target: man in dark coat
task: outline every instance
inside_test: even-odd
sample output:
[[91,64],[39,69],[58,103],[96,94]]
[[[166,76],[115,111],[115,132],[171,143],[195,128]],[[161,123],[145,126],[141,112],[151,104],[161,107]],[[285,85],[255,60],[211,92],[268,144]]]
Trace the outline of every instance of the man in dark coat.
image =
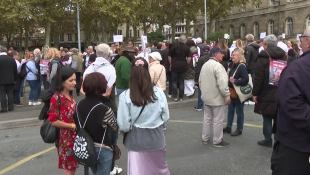
[[275,136],[275,142],[271,160],[271,168],[274,174],[310,174],[310,165],[309,161],[310,151],[310,90],[309,92],[310,82],[310,27],[308,27],[300,38],[303,55],[298,59],[293,62],[284,69],[281,75],[278,89],[279,105],[277,119],[277,128]]
[[169,50],[167,46],[169,46],[169,43],[165,42],[167,43],[162,43],[161,50],[159,50],[159,54],[160,53],[162,57],[162,61],[159,63],[164,66],[166,70],[166,74],[167,80],[169,83],[168,97],[171,98],[172,92],[172,80],[170,66],[169,59],[168,61]]
[[246,38],[247,46],[245,52],[245,58],[247,62],[248,66],[248,73],[251,74],[252,77],[254,77],[256,64],[257,60],[259,56],[259,50],[260,46],[258,44],[254,43],[254,36],[252,34],[248,34],[247,36],[246,34]]
[[13,92],[14,88],[14,84],[17,79],[17,67],[14,58],[7,56],[7,51],[6,47],[0,45],[0,90],[1,108],[2,108],[0,112],[14,111],[14,97]]
[[276,60],[282,60],[286,61],[287,58],[285,52],[279,47],[277,47],[277,40],[276,36],[272,35],[268,35],[264,40],[264,50],[260,52],[258,60],[256,65],[254,82],[252,94],[253,94],[253,101],[256,102],[254,112],[263,115],[263,132],[265,139],[258,142],[259,145],[272,148],[272,120],[276,118],[278,103],[276,93],[277,95],[277,86],[269,85],[269,71],[270,57]]

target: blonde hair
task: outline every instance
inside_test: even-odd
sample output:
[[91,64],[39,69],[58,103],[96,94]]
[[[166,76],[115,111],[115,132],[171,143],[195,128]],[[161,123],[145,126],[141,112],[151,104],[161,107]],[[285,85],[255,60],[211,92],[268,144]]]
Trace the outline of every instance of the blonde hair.
[[240,59],[240,63],[246,63],[246,60],[244,56],[244,51],[240,49],[236,49],[231,53],[235,53]]
[[31,59],[30,58],[30,55],[33,55],[35,58],[35,54],[32,52],[28,52],[28,56],[27,60]]
[[51,51],[52,55],[50,59],[50,62],[52,62],[55,58],[58,59],[60,58],[60,54],[58,50],[59,49],[54,48],[50,48],[49,51],[50,53]]
[[241,50],[244,51],[243,47],[242,40],[238,39],[237,41],[236,39],[236,47]]

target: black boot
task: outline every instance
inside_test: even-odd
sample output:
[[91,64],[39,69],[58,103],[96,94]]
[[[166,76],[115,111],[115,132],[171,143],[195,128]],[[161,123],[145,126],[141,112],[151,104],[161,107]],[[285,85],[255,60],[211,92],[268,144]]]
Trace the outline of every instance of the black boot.
[[231,134],[231,128],[229,127],[225,127],[223,130],[224,134],[225,133]]

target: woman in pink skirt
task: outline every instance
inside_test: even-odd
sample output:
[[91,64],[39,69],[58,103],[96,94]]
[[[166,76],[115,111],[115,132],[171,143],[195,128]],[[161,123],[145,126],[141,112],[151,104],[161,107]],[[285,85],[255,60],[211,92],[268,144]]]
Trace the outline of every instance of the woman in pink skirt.
[[164,124],[166,124],[169,118],[169,111],[166,97],[163,90],[153,85],[148,69],[148,63],[142,58],[138,58],[133,61],[130,78],[129,89],[125,91],[120,95],[119,100],[118,117],[117,119],[120,131],[125,133],[124,136],[124,144],[128,151],[128,166],[127,175],[171,175],[166,160],[166,145],[164,133]]

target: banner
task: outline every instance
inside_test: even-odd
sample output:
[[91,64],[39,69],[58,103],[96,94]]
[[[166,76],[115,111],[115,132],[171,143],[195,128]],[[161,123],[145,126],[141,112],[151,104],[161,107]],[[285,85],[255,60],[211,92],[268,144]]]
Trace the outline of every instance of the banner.
[[123,42],[123,36],[121,35],[113,35],[113,42]]
[[260,34],[260,39],[264,39],[266,36],[266,32],[264,32]]
[[269,79],[269,84],[274,86],[278,86],[278,83],[280,79],[281,74],[283,70],[287,65],[287,61],[272,59],[274,58],[270,58],[270,62]]

